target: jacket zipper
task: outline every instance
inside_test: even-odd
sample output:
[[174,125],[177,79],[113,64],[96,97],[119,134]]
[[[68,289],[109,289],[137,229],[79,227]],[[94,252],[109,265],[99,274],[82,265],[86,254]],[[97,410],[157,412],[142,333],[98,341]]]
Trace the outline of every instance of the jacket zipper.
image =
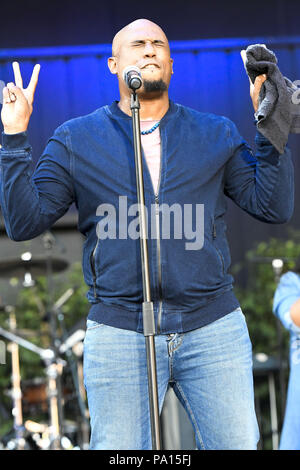
[[96,282],[97,276],[96,277],[95,259],[96,253],[99,241],[99,237],[97,240],[97,242],[90,256],[90,262],[92,271],[93,279],[93,285],[94,297],[97,298],[96,286]]
[[[214,247],[217,253],[221,263],[222,267],[222,274],[226,273],[225,272],[224,260],[223,256],[221,252],[216,246],[214,243]],[[217,224],[213,223],[213,239],[215,240],[217,238],[216,225]]]
[[[157,187],[157,193],[153,187],[153,189],[155,196],[156,230],[157,256],[158,280],[158,291],[159,301],[158,306],[157,327],[157,334],[160,334],[161,323],[162,311],[162,281],[161,262],[161,258],[160,235],[160,230],[159,207],[159,192],[161,180],[162,160],[162,143],[161,141],[160,150],[160,160],[159,179]],[[152,179],[150,174],[151,181]],[[153,186],[153,182],[152,185]]]
[[159,203],[158,192],[155,196],[156,220],[156,231],[157,237],[156,241],[157,245],[157,252],[158,274],[158,284],[159,304],[157,322],[157,334],[161,333],[160,332],[161,323],[162,311],[162,280],[161,267],[160,246],[160,233],[159,212]]
[[147,161],[144,154],[144,160],[146,164],[148,171],[150,180],[152,184],[153,191],[155,198],[155,213],[156,231],[157,257],[158,279],[158,294],[159,298],[158,305],[157,328],[156,334],[159,334],[160,332],[162,312],[162,283],[161,262],[160,235],[160,231],[159,208],[159,192],[161,179],[162,161],[162,144],[161,142],[160,151],[160,162],[159,177],[157,189],[156,193],[154,188],[150,172]]

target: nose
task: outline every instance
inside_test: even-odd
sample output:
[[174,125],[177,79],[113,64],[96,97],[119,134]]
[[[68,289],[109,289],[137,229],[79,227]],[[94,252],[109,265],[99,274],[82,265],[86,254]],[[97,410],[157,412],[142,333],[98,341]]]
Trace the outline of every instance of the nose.
[[152,57],[156,55],[155,47],[153,45],[149,40],[149,42],[147,41],[144,48],[144,56],[147,57]]

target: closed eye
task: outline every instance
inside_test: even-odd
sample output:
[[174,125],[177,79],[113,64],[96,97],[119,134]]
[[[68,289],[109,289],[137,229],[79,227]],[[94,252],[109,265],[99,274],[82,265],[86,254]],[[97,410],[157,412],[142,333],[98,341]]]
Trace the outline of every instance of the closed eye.
[[[147,44],[145,40],[136,40],[131,43],[132,46],[139,46]],[[163,46],[166,44],[163,41],[159,40],[156,40],[152,41],[153,44],[157,46]]]

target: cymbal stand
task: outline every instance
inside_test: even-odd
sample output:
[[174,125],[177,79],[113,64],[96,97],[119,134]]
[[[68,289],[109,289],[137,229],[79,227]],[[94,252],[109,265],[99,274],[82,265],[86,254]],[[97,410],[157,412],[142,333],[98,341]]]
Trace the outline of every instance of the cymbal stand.
[[50,423],[51,421],[50,431],[51,441],[50,446],[52,450],[61,450],[61,432],[59,407],[57,383],[62,372],[62,368],[57,364],[56,359],[47,365],[46,374],[47,372],[48,382],[49,405],[50,409]]
[[[84,404],[86,399],[86,394],[84,386],[83,369],[83,362],[78,358],[83,356],[83,343],[77,343],[72,349],[74,354],[77,358],[77,374],[79,390],[79,395],[81,403]],[[81,445],[83,450],[88,450],[89,448],[90,425],[89,422],[89,411],[87,407],[80,412],[85,415],[82,421],[81,426],[82,440]]]
[[[54,356],[54,352],[50,349],[44,349],[11,332],[4,329],[5,328],[0,327],[0,335],[10,341],[15,345],[18,345],[39,355],[40,357],[45,363],[47,367],[47,372],[49,388],[53,390],[54,386],[51,381],[53,368],[50,366],[53,364]],[[15,380],[14,384],[15,390],[17,392],[14,398],[16,400],[13,405],[18,404],[13,408],[17,410],[15,414],[16,418],[15,423],[18,427],[21,422],[21,415],[20,410],[21,402],[19,381],[20,377],[18,362],[15,348],[14,352],[13,367],[13,375]],[[53,396],[51,399],[50,415],[51,427],[51,435],[52,437],[51,442],[55,442],[59,434],[59,429],[57,425],[57,417],[58,413],[56,407],[56,403]]]
[[80,374],[79,360],[76,356],[76,345],[78,345],[78,340],[72,347],[68,346],[68,336],[64,320],[64,315],[61,309],[62,305],[74,294],[74,289],[70,288],[58,299],[54,305],[53,310],[56,315],[61,328],[62,333],[61,340],[65,342],[60,345],[59,351],[65,353],[72,377],[73,383],[75,388],[77,400],[81,416],[82,445],[82,449],[88,449],[89,445],[89,427],[88,410],[85,403],[82,391],[80,388],[80,382],[79,378]]
[[46,264],[46,273],[48,293],[48,311],[50,315],[50,332],[51,348],[54,354],[54,359],[51,363],[47,365],[47,372],[49,388],[49,401],[52,433],[51,448],[54,449],[61,449],[61,444],[63,417],[61,384],[62,365],[58,355],[58,350],[59,342],[57,336],[56,316],[52,307],[54,303],[53,273],[52,262],[52,255],[55,239],[50,231],[46,231],[43,237],[43,241],[47,259]]
[[[12,378],[12,390],[13,408],[12,412],[14,421],[15,438],[16,446],[16,450],[24,450],[25,446],[23,419],[22,408],[22,395],[20,383],[21,381],[20,373],[19,356],[19,347],[17,343],[11,342],[8,348],[11,354]],[[14,307],[10,306],[6,309],[9,311],[9,326],[11,331],[16,330],[16,319],[15,314]]]

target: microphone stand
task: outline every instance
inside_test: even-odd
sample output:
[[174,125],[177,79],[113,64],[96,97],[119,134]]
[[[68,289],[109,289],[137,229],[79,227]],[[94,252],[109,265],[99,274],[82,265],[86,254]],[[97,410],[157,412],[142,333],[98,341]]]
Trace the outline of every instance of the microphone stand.
[[143,333],[145,337],[147,361],[149,399],[152,442],[152,450],[161,450],[161,435],[159,415],[159,408],[156,367],[155,340],[155,327],[153,307],[153,303],[151,299],[147,237],[147,232],[145,210],[143,176],[141,144],[140,129],[140,119],[139,114],[140,104],[135,88],[131,95],[131,110],[132,114],[133,134],[135,158],[137,195],[139,211],[141,256],[143,283]]

